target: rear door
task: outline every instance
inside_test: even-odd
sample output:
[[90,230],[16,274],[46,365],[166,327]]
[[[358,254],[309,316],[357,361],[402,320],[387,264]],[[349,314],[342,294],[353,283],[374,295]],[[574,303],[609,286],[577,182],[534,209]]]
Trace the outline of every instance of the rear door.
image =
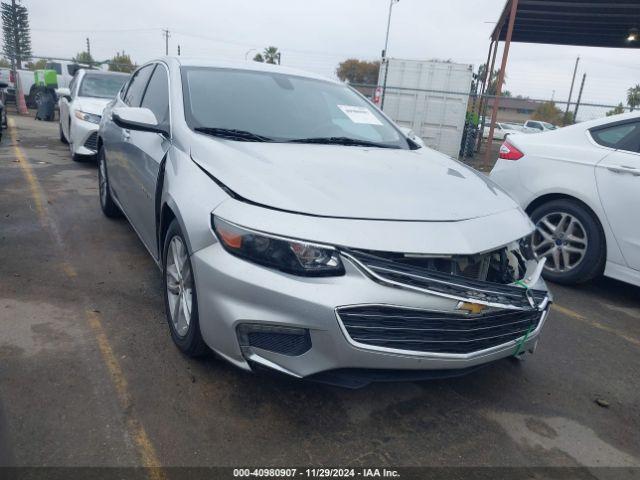
[[618,122],[594,129],[590,131],[592,138],[599,144],[616,150],[609,154],[596,166],[596,177],[600,199],[610,224],[627,265],[632,269],[640,270],[640,211],[640,119]]
[[[143,241],[154,256],[158,256],[156,237],[155,196],[160,166],[171,144],[170,138],[162,134],[132,130],[130,134],[127,161],[128,180],[134,187],[130,201],[130,211],[131,219]],[[146,88],[140,106],[153,112],[159,125],[163,127],[166,131],[170,131],[169,105],[169,84],[167,67],[160,62],[155,68]]]

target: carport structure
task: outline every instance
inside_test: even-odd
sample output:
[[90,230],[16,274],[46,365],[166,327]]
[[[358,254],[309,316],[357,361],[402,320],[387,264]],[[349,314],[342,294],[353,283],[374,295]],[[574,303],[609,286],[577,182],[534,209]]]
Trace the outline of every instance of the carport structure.
[[[508,59],[511,42],[594,47],[621,48],[640,48],[640,0],[508,0],[492,33],[487,62],[490,66],[486,71],[481,93],[483,100],[495,66],[499,42],[505,42],[492,110],[491,124],[486,146],[485,165],[489,162],[495,127]],[[479,112],[483,111],[485,100],[480,102]]]

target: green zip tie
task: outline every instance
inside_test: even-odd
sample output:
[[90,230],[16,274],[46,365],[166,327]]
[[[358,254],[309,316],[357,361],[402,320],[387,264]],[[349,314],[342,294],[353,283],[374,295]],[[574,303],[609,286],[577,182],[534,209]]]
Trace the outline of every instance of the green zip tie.
[[515,284],[524,288],[527,289],[529,288],[528,285],[520,280],[516,280],[518,281],[514,282]]
[[528,329],[521,341],[519,342],[513,355],[515,358],[519,354],[523,346],[532,330],[534,326],[532,323]]

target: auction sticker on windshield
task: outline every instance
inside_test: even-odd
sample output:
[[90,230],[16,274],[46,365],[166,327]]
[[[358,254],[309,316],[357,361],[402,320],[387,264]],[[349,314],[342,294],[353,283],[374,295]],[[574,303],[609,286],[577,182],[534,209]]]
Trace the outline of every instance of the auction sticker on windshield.
[[344,105],[337,105],[349,119],[353,122],[358,124],[383,125],[375,116],[371,110],[365,107]]

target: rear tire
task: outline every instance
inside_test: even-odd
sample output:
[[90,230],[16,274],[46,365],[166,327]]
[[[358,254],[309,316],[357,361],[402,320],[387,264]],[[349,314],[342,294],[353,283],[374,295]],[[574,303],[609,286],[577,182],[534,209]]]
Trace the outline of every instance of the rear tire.
[[104,215],[110,218],[117,218],[122,216],[122,212],[113,200],[111,193],[108,179],[108,175],[104,152],[104,148],[100,147],[98,155],[98,169],[99,191],[100,205]]
[[[537,255],[547,256],[547,263],[543,272],[544,279],[561,284],[577,284],[587,282],[603,273],[606,260],[606,241],[602,227],[596,216],[584,205],[576,200],[568,199],[559,199],[550,201],[536,208],[531,214],[531,218],[537,229],[532,244]],[[556,222],[567,230],[572,221],[574,226],[569,232],[559,228],[554,231],[546,225],[552,225]],[[548,246],[552,253],[541,255]],[[543,248],[537,247],[538,242],[547,243]],[[556,256],[554,260],[554,251]]]
[[185,240],[178,223],[175,219],[170,224],[164,239],[162,260],[163,266],[165,310],[171,334],[172,340],[182,353],[190,357],[200,357],[210,352],[202,337],[199,322],[197,295],[195,279]]

